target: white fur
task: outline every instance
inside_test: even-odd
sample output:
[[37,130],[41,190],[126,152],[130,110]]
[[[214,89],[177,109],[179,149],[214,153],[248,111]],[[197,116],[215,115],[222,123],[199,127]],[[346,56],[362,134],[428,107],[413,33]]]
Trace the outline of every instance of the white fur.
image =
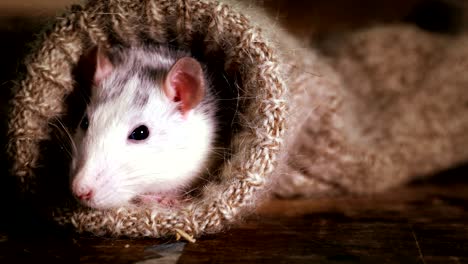
[[[212,116],[201,106],[190,111],[187,116],[183,117],[176,104],[168,99],[157,84],[152,87],[141,87],[142,82],[135,76],[126,83],[122,94],[116,98],[103,103],[96,99],[98,95],[92,97],[91,102],[87,109],[89,120],[89,128],[85,132],[78,128],[75,138],[77,149],[72,162],[72,189],[75,194],[91,189],[93,193],[91,200],[85,202],[88,206],[103,209],[130,205],[132,199],[146,193],[161,194],[179,191],[192,182],[204,168],[214,139],[215,125]],[[134,141],[128,140],[129,134],[137,127],[144,124],[150,129],[150,135],[145,141]],[[148,89],[150,94],[148,103],[142,109],[134,105],[134,93],[139,89]],[[103,87],[109,86],[115,73],[101,83]]]

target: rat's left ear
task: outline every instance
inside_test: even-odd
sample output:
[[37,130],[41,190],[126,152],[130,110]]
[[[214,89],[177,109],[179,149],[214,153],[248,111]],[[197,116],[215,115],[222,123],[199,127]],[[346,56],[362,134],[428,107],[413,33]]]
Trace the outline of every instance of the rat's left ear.
[[202,68],[198,61],[189,57],[185,57],[178,60],[171,68],[164,82],[163,89],[167,97],[174,102],[180,102],[180,110],[184,116],[185,115],[200,103],[205,95],[206,84]]
[[107,51],[101,47],[97,46],[93,46],[84,52],[82,56],[78,62],[77,69],[77,77],[78,83],[82,84],[84,87],[88,87],[92,88],[89,92],[94,93],[93,89],[101,84],[104,79],[110,75],[114,68],[114,67],[107,55]]
[[95,72],[94,74],[93,81],[95,85],[99,85],[102,81],[104,79],[110,75],[113,70],[114,67],[107,55],[107,52],[101,47],[95,47],[94,53],[95,59]]

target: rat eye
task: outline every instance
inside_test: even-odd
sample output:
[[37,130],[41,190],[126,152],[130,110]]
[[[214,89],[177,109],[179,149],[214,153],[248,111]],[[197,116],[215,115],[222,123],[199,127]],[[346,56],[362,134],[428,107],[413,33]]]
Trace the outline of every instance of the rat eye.
[[145,125],[141,125],[132,131],[128,138],[128,139],[133,140],[143,140],[147,138],[148,138],[149,134],[149,130]]
[[88,129],[89,124],[89,120],[87,115],[85,115],[82,120],[80,124],[80,128],[85,131]]

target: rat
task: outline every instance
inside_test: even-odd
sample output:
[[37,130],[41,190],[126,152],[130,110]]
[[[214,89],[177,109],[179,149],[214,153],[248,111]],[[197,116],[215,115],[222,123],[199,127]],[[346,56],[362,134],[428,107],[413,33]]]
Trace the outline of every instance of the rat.
[[210,81],[201,63],[186,52],[162,46],[155,47],[135,47],[106,50],[100,47],[93,48],[89,56],[94,63],[90,98],[83,116],[73,135],[73,154],[70,168],[72,193],[84,205],[98,209],[106,209],[127,206],[137,206],[141,204],[156,204],[166,206],[175,206],[183,193],[207,167],[216,132],[216,123],[214,117],[216,106],[210,91]]

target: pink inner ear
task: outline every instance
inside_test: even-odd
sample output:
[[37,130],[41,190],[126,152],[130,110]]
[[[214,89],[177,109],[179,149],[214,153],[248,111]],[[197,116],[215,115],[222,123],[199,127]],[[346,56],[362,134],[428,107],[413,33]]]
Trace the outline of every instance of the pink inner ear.
[[167,97],[174,102],[180,102],[180,110],[184,116],[185,115],[199,104],[205,95],[205,81],[200,63],[194,59],[189,57],[185,57],[178,60],[171,68],[165,81],[164,87],[164,91]]
[[102,49],[102,48],[98,47],[96,51],[96,68],[93,79],[95,85],[97,85],[101,83],[106,77],[108,77],[113,70],[113,66],[109,59],[105,53]]

